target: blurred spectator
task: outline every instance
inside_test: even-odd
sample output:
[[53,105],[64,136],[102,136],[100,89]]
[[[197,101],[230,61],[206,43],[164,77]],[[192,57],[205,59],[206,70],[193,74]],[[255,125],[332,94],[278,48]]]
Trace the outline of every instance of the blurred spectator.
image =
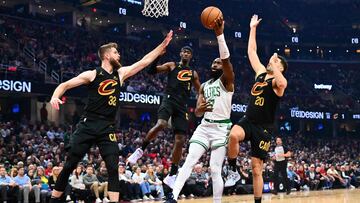
[[17,197],[19,187],[16,184],[12,178],[8,176],[4,167],[5,166],[0,166],[0,185],[1,197],[2,201],[7,202],[9,197]]
[[104,198],[106,202],[109,202],[108,197],[107,199],[108,195],[107,190],[108,186],[107,182],[101,184],[94,173],[94,168],[90,165],[88,165],[86,169],[86,173],[83,178],[85,186],[92,191],[93,191],[96,197],[96,203],[100,203],[104,202],[100,199],[100,193],[104,192]]
[[18,201],[21,201],[25,203],[29,203],[29,196],[30,192],[33,192],[35,196],[35,201],[36,203],[40,203],[40,189],[37,185],[33,186],[32,186],[30,178],[25,174],[25,172],[24,168],[19,168],[18,174],[14,179],[14,180],[16,184],[19,188],[18,197]]
[[150,187],[150,189],[151,193],[155,193],[157,197],[157,198],[161,199],[164,197],[164,193],[162,183],[156,175],[154,171],[154,167],[152,165],[148,165],[147,170],[146,177],[145,175],[145,180],[149,183]]

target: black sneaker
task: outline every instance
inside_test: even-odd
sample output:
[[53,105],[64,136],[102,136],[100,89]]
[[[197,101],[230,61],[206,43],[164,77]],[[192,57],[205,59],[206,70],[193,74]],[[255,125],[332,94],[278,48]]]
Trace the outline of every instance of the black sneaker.
[[65,199],[61,198],[55,198],[51,197],[49,203],[62,203],[66,202]]
[[173,193],[172,192],[168,192],[166,195],[166,200],[174,199]]
[[168,199],[164,202],[167,203],[176,203],[178,202],[174,199]]
[[271,193],[275,195],[278,195],[278,192],[276,190],[272,190]]
[[286,191],[286,195],[289,195],[291,193],[291,189],[289,189]]
[[165,203],[177,203],[177,201],[175,200],[172,192],[170,192],[166,195],[166,199]]

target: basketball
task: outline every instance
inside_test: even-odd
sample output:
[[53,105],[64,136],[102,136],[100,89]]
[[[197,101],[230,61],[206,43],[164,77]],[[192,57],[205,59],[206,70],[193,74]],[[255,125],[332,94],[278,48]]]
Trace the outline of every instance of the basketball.
[[222,16],[222,13],[220,9],[216,7],[212,6],[209,6],[202,11],[201,16],[201,21],[203,26],[208,29],[213,29],[213,28],[215,25],[215,20]]

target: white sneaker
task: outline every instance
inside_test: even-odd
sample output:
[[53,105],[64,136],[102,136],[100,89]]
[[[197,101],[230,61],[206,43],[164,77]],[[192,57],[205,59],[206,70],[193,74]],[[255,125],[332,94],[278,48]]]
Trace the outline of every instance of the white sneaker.
[[176,177],[176,175],[171,175],[173,176],[167,175],[163,181],[166,185],[168,185],[172,190],[173,188],[175,183]]
[[107,203],[111,201],[106,197],[103,198],[103,203]]
[[131,164],[135,164],[139,158],[140,159],[143,155],[143,150],[140,148],[136,149],[136,151],[128,158],[128,162]]
[[68,194],[66,197],[66,201],[71,201],[71,198]]
[[99,198],[97,198],[96,201],[96,203],[102,203],[102,200]]
[[155,200],[155,198],[151,195],[149,195],[149,199],[151,200]]
[[224,185],[224,187],[230,187],[235,185],[236,183],[236,182],[240,180],[240,174],[236,171],[229,170],[228,173],[227,179]]
[[145,195],[144,194],[143,199],[145,201],[150,199]]

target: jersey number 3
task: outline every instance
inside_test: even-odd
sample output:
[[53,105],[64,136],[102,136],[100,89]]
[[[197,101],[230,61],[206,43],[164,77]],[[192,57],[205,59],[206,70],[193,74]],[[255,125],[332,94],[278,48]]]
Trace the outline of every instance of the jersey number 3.
[[257,96],[255,101],[255,105],[262,106],[264,105],[264,98],[262,97]]
[[116,96],[109,96],[109,99],[108,104],[111,106],[116,106],[116,101],[117,103],[116,98]]

